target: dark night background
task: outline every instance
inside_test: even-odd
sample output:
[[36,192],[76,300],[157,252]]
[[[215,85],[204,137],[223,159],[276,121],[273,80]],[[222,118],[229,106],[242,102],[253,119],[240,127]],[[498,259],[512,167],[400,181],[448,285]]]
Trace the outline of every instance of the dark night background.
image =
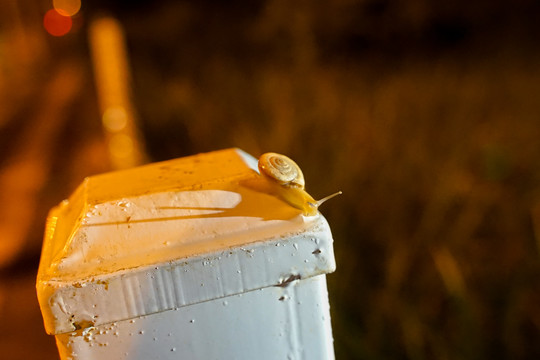
[[88,41],[88,25],[102,14],[113,16],[123,25],[129,56],[132,98],[149,162],[158,161],[236,146],[256,156],[268,150],[287,154],[303,168],[309,192],[317,198],[341,189],[344,194],[320,208],[333,229],[338,270],[328,277],[336,359],[540,359],[540,1],[486,1],[304,1],[83,1],[71,32],[63,37],[52,37],[43,30],[42,17],[52,4],[47,0],[1,1],[0,13],[0,349],[5,359],[58,359],[54,338],[45,334],[34,288],[46,212],[66,197],[86,176],[110,170],[97,100]]

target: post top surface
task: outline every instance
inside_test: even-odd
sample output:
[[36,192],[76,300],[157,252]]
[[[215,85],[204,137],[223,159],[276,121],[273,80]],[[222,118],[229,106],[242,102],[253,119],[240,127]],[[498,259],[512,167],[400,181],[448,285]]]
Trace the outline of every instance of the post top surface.
[[[82,324],[90,325],[163,311],[175,307],[277,284],[289,278],[308,277],[333,271],[334,263],[330,230],[322,215],[304,217],[301,212],[272,194],[257,170],[257,160],[239,149],[228,149],[90,177],[67,199],[52,210],[48,219],[37,282],[38,297],[48,333],[59,333],[75,329]],[[180,295],[166,301],[156,300],[155,291],[169,293],[176,291]],[[178,271],[198,268],[196,277]],[[259,257],[253,257],[253,251],[258,251]],[[204,266],[213,261],[213,266]]]

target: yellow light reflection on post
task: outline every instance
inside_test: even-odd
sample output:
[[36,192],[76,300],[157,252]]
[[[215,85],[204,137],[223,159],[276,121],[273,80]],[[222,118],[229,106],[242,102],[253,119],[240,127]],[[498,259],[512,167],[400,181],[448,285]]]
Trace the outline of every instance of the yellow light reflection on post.
[[121,134],[116,134],[112,135],[109,139],[109,150],[114,157],[119,158],[126,158],[132,156],[134,149],[133,142],[131,137],[125,134],[119,133]]
[[118,106],[116,107],[110,107],[106,109],[102,117],[102,122],[105,129],[111,132],[117,132],[123,130],[127,126],[128,120],[128,115],[125,108]]
[[127,168],[139,165],[144,162],[144,150],[140,140],[136,122],[136,114],[130,98],[129,75],[129,68],[124,36],[122,28],[118,21],[110,17],[95,19],[91,24],[89,36],[91,46],[97,92],[100,105],[102,125],[107,139],[111,166],[115,169]]

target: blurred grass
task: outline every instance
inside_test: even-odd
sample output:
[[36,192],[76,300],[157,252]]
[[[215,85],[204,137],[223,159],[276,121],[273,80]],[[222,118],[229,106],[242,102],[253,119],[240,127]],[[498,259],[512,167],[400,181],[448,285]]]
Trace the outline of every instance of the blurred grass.
[[[334,231],[338,271],[329,277],[336,354],[338,359],[531,359],[540,356],[540,294],[538,250],[531,212],[538,200],[540,144],[540,53],[524,40],[514,43],[515,37],[492,39],[490,35],[458,42],[470,30],[441,23],[449,42],[441,50],[438,43],[419,49],[407,34],[394,44],[391,31],[366,38],[382,43],[376,48],[342,45],[358,18],[349,14],[342,24],[332,16],[347,15],[347,7],[330,6],[313,9],[303,3],[292,5],[272,0],[260,9],[239,10],[213,4],[210,10],[180,3],[175,9],[184,21],[160,24],[160,31],[169,35],[161,42],[135,29],[145,18],[140,14],[128,19],[137,97],[152,155],[157,159],[233,146],[237,146],[255,155],[268,151],[282,152],[294,158],[304,169],[308,188],[316,198],[341,189],[345,194],[322,207]],[[395,28],[406,27],[410,18],[398,19]],[[159,54],[166,54],[169,60],[159,61]],[[234,24],[221,20],[235,16]],[[504,32],[495,28],[493,36]],[[429,14],[419,20],[430,21]]]
[[[267,151],[283,152],[297,161],[305,173],[308,191],[317,199],[340,189],[344,194],[321,207],[333,230],[338,271],[328,276],[336,355],[340,359],[540,359],[540,162],[540,95],[539,6],[535,0],[524,0],[511,4],[501,1],[431,3],[421,0],[398,2],[377,0],[322,2],[315,6],[305,1],[214,2],[160,1],[95,1],[84,3],[87,19],[103,8],[113,12],[125,26],[131,58],[134,95],[151,159],[155,161],[236,146],[256,156]],[[37,309],[6,297],[13,281],[24,280],[15,299],[30,299],[42,225],[47,209],[64,198],[83,176],[105,170],[105,149],[99,133],[99,120],[83,29],[67,41],[44,39],[35,21],[36,44],[46,44],[48,68],[36,59],[31,71],[17,72],[35,80],[0,80],[4,94],[17,98],[0,109],[4,156],[0,165],[17,156],[19,128],[29,128],[42,111],[31,100],[38,97],[53,70],[74,63],[83,77],[76,100],[66,105],[71,122],[59,131],[45,185],[39,189],[32,229],[28,229],[27,255],[1,278],[0,305],[6,331],[14,331],[9,324],[20,320],[36,329],[41,326]],[[7,349],[17,338],[22,345],[24,328],[20,325],[2,346],[9,356],[29,357],[14,347]],[[46,340],[50,340],[48,355],[54,352],[52,340],[42,337],[38,351],[44,351]],[[8,84],[16,83],[29,82],[10,94]],[[19,64],[13,55],[6,64]]]

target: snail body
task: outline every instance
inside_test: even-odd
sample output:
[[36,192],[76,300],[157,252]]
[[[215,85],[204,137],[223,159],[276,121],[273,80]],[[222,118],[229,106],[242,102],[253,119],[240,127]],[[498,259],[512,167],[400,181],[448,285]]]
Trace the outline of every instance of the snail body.
[[341,191],[316,201],[310,194],[305,191],[305,182],[303,174],[299,166],[291,159],[287,156],[275,153],[265,153],[259,158],[258,167],[260,172],[271,185],[273,190],[279,197],[290,205],[301,210],[305,216],[312,216],[317,214],[318,208],[325,201],[337,195],[341,194]]

